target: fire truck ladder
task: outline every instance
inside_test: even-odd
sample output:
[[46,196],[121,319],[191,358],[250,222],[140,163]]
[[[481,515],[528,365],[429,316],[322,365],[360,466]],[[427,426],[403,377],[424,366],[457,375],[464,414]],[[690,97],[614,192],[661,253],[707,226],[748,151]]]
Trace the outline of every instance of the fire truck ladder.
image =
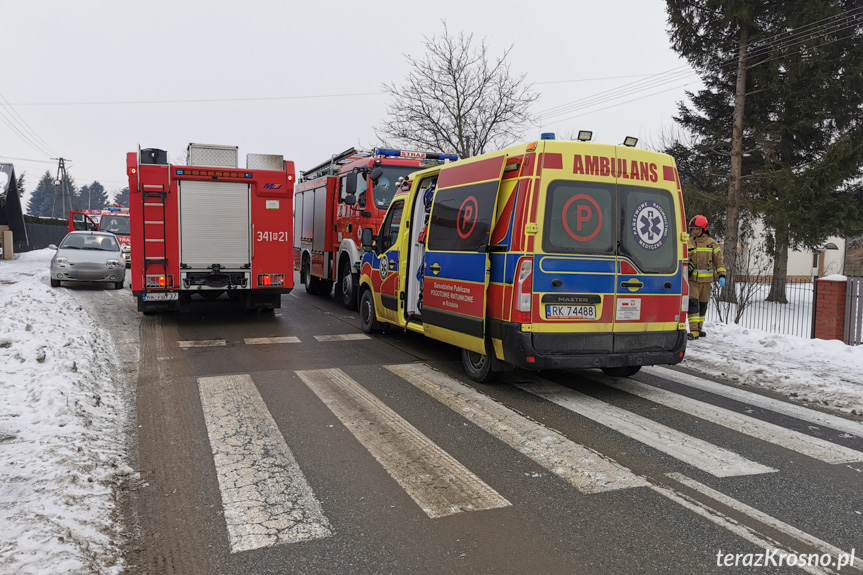
[[350,161],[372,156],[370,152],[359,150],[353,147],[339,154],[334,155],[330,158],[308,170],[301,172],[302,180],[309,180],[326,175],[335,175],[339,167]]
[[162,289],[167,289],[171,283],[168,279],[168,263],[166,241],[166,229],[165,225],[166,215],[165,205],[167,193],[164,185],[143,184],[143,233],[144,265],[145,285],[150,266],[157,266],[159,274],[165,276],[165,284]]

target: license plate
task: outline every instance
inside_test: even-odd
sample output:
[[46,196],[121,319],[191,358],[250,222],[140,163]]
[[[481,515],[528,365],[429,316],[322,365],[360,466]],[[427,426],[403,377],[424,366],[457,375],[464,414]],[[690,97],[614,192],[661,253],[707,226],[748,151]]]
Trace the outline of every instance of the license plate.
[[145,293],[142,297],[143,301],[172,301],[178,299],[178,294],[175,292],[163,292],[159,293]]
[[596,306],[592,305],[546,305],[546,317],[549,319],[578,319],[593,320],[597,319],[596,314]]

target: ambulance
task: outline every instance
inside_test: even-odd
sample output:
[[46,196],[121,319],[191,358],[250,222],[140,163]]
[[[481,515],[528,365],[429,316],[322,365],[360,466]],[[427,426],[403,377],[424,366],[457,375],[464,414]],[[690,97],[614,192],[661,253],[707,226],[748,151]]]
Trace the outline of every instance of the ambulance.
[[368,333],[391,325],[460,347],[464,369],[474,381],[491,382],[497,373],[516,367],[535,370],[598,367],[611,376],[623,377],[635,374],[643,365],[676,364],[683,360],[686,345],[688,297],[687,227],[676,164],[673,157],[624,145],[606,145],[583,141],[559,141],[546,134],[546,139],[415,172],[394,197],[377,235],[364,228],[359,307],[362,329]]

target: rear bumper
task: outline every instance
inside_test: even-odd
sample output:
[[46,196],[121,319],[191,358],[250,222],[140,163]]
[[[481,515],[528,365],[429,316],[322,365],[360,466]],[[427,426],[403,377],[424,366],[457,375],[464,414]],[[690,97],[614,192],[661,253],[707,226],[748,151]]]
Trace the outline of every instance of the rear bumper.
[[590,368],[677,364],[683,360],[687,340],[685,331],[606,334],[562,333],[530,333],[521,331],[521,324],[502,322],[498,334],[492,333],[492,337],[501,337],[505,361],[521,368],[538,370],[545,369]]

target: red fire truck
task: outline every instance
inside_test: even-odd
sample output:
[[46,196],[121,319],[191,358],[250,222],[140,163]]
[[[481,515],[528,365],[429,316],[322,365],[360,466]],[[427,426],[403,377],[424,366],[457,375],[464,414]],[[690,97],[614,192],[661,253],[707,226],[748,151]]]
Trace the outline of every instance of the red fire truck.
[[69,215],[68,227],[69,231],[84,230],[96,230],[113,232],[123,247],[123,256],[127,267],[130,266],[131,259],[130,255],[131,249],[129,210],[117,205],[102,209],[85,209],[78,211],[71,211]]
[[245,168],[238,168],[238,147],[189,144],[186,165],[170,165],[165,150],[143,149],[126,154],[130,194],[131,235],[135,249],[132,255],[131,285],[139,310],[146,314],[164,310],[175,310],[195,300],[229,299],[246,309],[272,310],[280,306],[281,296],[290,292],[294,284],[290,258],[284,257],[292,244],[294,165],[279,155],[247,154]]
[[359,272],[363,253],[360,240],[362,229],[369,228],[376,234],[397,188],[397,183],[419,169],[459,159],[455,155],[382,149],[363,151],[351,148],[303,172],[295,194],[294,268],[301,273],[301,282],[310,294],[329,294],[334,284],[338,284],[337,295],[348,309],[356,309]]

